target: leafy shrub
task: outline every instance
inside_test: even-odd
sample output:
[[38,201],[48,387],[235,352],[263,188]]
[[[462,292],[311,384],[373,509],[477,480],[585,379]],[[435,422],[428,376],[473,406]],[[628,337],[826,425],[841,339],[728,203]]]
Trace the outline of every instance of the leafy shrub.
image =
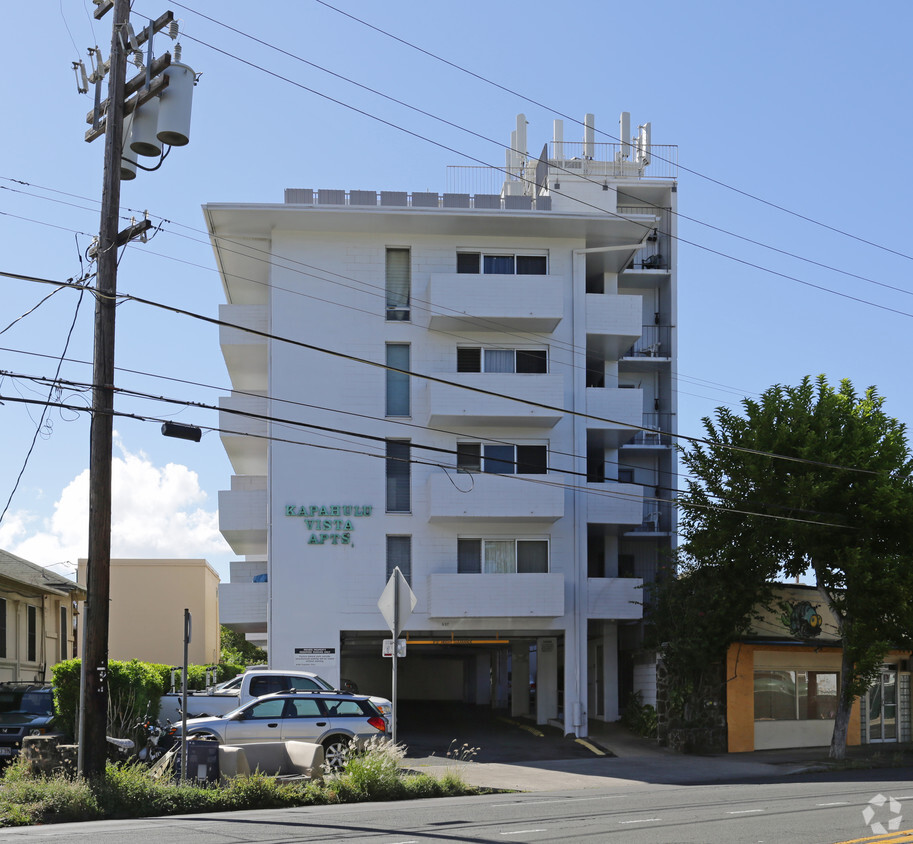
[[657,734],[657,714],[655,709],[652,705],[643,703],[641,692],[635,692],[630,695],[621,718],[622,725],[628,730],[644,737],[655,738]]

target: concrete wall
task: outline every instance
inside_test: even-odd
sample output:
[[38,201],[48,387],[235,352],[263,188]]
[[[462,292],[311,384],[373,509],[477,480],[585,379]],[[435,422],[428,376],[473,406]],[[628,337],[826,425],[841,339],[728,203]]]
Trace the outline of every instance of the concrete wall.
[[[136,659],[148,662],[180,665],[183,658],[183,613],[185,608],[190,609],[193,621],[192,641],[189,650],[189,661],[194,664],[210,664],[218,662],[220,647],[218,596],[219,576],[205,559],[111,559],[110,593],[109,658],[120,660]],[[79,581],[84,583],[86,562],[83,558],[79,562]]]

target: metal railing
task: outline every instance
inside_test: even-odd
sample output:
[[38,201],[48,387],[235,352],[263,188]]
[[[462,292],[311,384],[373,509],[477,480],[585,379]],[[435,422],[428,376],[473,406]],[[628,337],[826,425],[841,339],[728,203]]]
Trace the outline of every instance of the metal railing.
[[674,423],[674,414],[666,412],[652,412],[643,414],[643,426],[654,430],[646,430],[638,431],[630,444],[637,445],[662,446],[669,446],[673,443],[671,434]]
[[674,512],[673,501],[645,500],[643,506],[643,519],[642,524],[632,529],[631,533],[669,533],[673,530]]
[[653,324],[642,326],[642,335],[625,353],[623,357],[671,358],[671,326]]
[[[594,143],[592,156],[584,156],[584,141],[552,141],[550,145],[550,164],[586,175],[608,175],[616,177],[636,176],[659,179],[676,179],[678,175],[678,145],[651,145],[648,156],[639,156],[635,145],[615,143]],[[623,151],[628,157],[622,158]],[[612,165],[607,170],[606,164]]]

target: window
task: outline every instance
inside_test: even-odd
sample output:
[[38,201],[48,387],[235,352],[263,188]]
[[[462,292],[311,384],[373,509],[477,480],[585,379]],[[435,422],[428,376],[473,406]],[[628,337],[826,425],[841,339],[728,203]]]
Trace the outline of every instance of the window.
[[397,248],[387,248],[386,253],[386,319],[390,321],[410,321],[411,266],[411,255],[409,249]]
[[323,717],[323,713],[318,700],[311,699],[296,699],[291,700],[292,706],[290,717],[298,718],[315,717]]
[[409,441],[399,440],[387,440],[386,445],[386,512],[411,512],[411,470],[410,457],[411,447]]
[[68,638],[67,611],[66,606],[62,605],[59,608],[58,650],[59,656],[59,660],[63,661],[68,658],[67,650]]
[[[386,369],[386,416],[396,416],[407,417],[411,415],[410,400],[410,389],[409,376],[404,373]],[[406,344],[386,344],[386,365],[401,370],[410,370],[410,346]]]
[[506,540],[458,539],[458,573],[548,573],[548,540]]
[[7,603],[6,599],[0,599],[0,658],[5,658],[7,655]]
[[754,674],[754,694],[755,720],[765,721],[774,720],[829,720],[835,718],[838,695],[838,671],[756,670]]
[[395,568],[399,568],[407,582],[411,584],[411,536],[401,536],[387,535],[386,540],[386,576],[388,580],[392,575]]
[[457,252],[457,274],[493,274],[544,275],[548,272],[546,255],[485,254],[476,252]]
[[29,662],[37,662],[37,607],[33,606],[27,606],[27,621],[26,660]]
[[249,707],[245,711],[245,719],[267,719],[282,718],[286,706],[287,700],[283,698],[275,698],[258,702]]
[[531,445],[487,444],[462,442],[457,444],[457,468],[461,473],[482,472],[496,474],[548,474],[548,445]]
[[548,372],[548,356],[547,349],[484,349],[480,347],[457,347],[457,372],[499,372],[533,374],[544,374]]

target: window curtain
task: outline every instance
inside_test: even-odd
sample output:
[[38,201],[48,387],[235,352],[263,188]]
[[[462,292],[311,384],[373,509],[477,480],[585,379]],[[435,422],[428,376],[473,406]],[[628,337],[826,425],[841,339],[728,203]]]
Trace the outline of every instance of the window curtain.
[[409,320],[411,278],[410,269],[411,258],[409,249],[386,249],[386,298],[387,318],[397,320]]
[[510,573],[516,571],[516,547],[514,541],[493,540],[484,542],[484,573]]
[[386,538],[386,575],[388,580],[392,575],[394,570],[398,566],[407,581],[411,584],[411,536],[388,536]]
[[513,349],[491,349],[485,351],[485,372],[492,372],[513,373],[515,370],[515,353]]

